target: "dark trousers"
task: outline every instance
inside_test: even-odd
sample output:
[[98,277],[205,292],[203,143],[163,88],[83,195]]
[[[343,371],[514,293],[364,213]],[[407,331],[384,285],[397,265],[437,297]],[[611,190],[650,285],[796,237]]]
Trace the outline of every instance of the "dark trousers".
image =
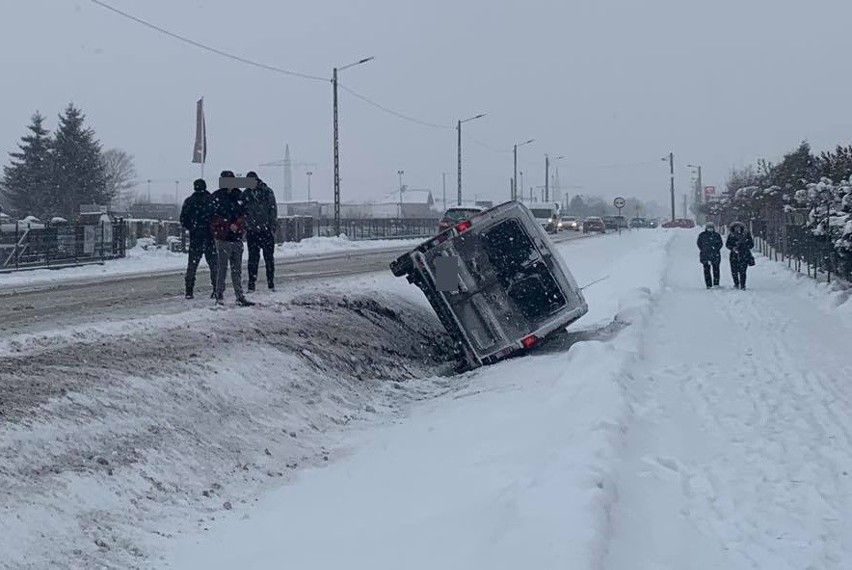
[[714,260],[712,261],[707,261],[703,262],[703,270],[705,283],[707,287],[718,286],[720,279],[720,260]]
[[186,293],[192,294],[194,290],[197,270],[202,257],[205,258],[210,274],[211,285],[216,291],[217,261],[214,238],[211,237],[207,238],[202,238],[190,239],[187,268],[185,276]]
[[237,300],[244,299],[241,281],[242,271],[242,258],[244,246],[242,241],[232,242],[228,241],[216,240],[218,270],[217,275],[216,295],[219,300],[223,300],[225,287],[229,265],[230,265],[232,286]]
[[748,263],[747,262],[743,262],[735,258],[731,258],[731,271],[735,288],[745,289],[746,285],[746,279]]
[[275,244],[274,239],[274,234],[271,232],[250,232],[247,234],[248,256],[248,283],[249,289],[253,289],[256,283],[259,270],[260,255],[262,251],[265,264],[265,270],[268,287],[270,288],[274,287],[274,274],[275,270],[274,255]]

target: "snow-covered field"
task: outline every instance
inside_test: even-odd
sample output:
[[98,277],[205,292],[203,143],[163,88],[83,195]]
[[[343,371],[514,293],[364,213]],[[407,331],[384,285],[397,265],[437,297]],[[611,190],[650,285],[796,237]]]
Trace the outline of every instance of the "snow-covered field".
[[531,355],[456,376],[447,376],[447,340],[418,289],[386,274],[335,280],[259,297],[264,305],[251,310],[195,311],[173,320],[166,316],[9,339],[0,350],[0,511],[0,568],[389,568],[759,569],[852,568],[852,530],[848,530],[852,469],[852,367],[846,353],[852,317],[848,292],[831,291],[762,258],[750,272],[750,291],[704,290],[692,231],[662,229],[574,241],[559,247],[581,285],[607,277],[585,290],[591,313]]
[[[187,254],[170,252],[165,247],[148,249],[138,246],[128,250],[125,258],[109,261],[105,263],[63,268],[59,270],[45,269],[7,273],[0,273],[0,287],[29,285],[62,281],[103,277],[139,275],[167,271],[176,271],[185,269],[187,261]],[[289,259],[345,252],[412,247],[418,244],[423,240],[386,240],[352,241],[342,237],[316,237],[297,243],[287,243],[276,246],[275,259]],[[247,259],[247,251],[243,258]]]

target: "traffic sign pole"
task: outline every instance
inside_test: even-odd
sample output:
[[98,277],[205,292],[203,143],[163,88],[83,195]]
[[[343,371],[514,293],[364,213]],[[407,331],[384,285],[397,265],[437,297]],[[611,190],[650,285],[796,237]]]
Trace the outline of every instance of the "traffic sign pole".
[[621,210],[625,207],[626,203],[625,199],[622,197],[616,197],[613,201],[613,205],[617,208],[618,212],[618,230],[620,236],[621,234]]

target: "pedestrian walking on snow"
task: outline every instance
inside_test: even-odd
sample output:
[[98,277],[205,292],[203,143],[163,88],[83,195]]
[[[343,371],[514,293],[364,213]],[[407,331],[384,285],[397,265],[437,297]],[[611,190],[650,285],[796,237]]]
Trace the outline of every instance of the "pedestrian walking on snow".
[[247,231],[246,235],[248,250],[248,292],[255,291],[259,268],[260,257],[262,252],[265,265],[265,271],[268,288],[274,290],[274,279],[275,265],[274,261],[275,237],[278,222],[276,201],[274,193],[258,176],[255,172],[251,171],[245,176],[257,180],[255,188],[247,188],[243,194],[247,210]]
[[[231,279],[238,306],[250,306],[255,304],[246,299],[242,289],[241,278],[242,258],[244,246],[243,241],[246,229],[246,208],[239,188],[220,187],[213,195],[213,215],[211,224],[216,243],[218,267],[216,289],[216,304],[223,305],[225,284],[229,265],[231,270]],[[233,171],[223,171],[219,177],[223,179],[235,178]],[[224,186],[229,183],[225,182],[219,185]]]
[[720,278],[720,274],[721,250],[723,246],[723,242],[719,233],[715,229],[715,223],[709,222],[705,225],[705,230],[700,233],[697,242],[697,246],[700,252],[700,262],[703,266],[704,279],[707,289],[711,289],[714,286],[719,286]]
[[189,243],[188,262],[185,277],[185,295],[188,300],[193,298],[197,271],[201,258],[204,257],[208,266],[213,292],[210,298],[216,298],[217,264],[216,249],[211,225],[213,214],[213,197],[207,190],[206,182],[202,179],[198,179],[193,182],[194,193],[184,201],[180,215],[180,223],[189,233]]
[[755,260],[751,250],[754,246],[754,241],[752,236],[741,222],[734,222],[729,227],[729,234],[726,242],[726,246],[730,251],[730,264],[735,288],[746,290],[747,267],[755,265]]

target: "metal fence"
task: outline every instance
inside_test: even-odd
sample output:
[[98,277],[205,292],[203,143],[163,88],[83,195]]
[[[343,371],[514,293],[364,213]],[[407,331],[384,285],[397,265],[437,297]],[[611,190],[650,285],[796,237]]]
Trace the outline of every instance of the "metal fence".
[[[433,236],[437,233],[439,220],[435,218],[353,218],[351,219],[340,219],[340,232],[352,240],[393,239],[420,238],[427,238]],[[334,220],[329,218],[321,218],[314,221],[315,235],[321,237],[333,237],[335,233]]]
[[823,279],[830,282],[834,279],[840,279],[852,284],[852,257],[841,254],[835,246],[835,242],[840,236],[837,228],[831,228],[823,235],[814,235],[810,228],[805,228],[802,214],[789,214],[769,217],[765,219],[751,221],[752,231],[755,238],[756,246],[762,254],[776,261],[786,262],[789,267],[816,279]]
[[0,228],[0,272],[47,267],[58,267],[103,261],[126,256],[125,223],[120,220],[113,222],[104,222],[89,225],[75,224],[42,224],[18,222],[2,224]]

